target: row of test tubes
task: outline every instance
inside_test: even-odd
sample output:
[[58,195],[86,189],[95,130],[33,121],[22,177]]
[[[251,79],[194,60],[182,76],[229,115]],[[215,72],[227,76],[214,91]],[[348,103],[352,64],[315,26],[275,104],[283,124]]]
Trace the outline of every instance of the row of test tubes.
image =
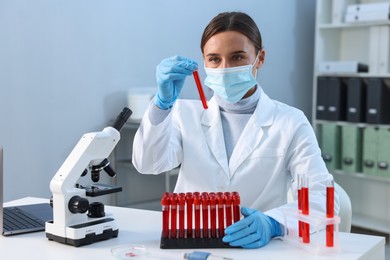
[[[307,176],[303,174],[298,174],[298,211],[303,215],[309,215],[309,180]],[[327,179],[326,196],[326,218],[334,218],[334,183],[333,179]],[[301,238],[303,243],[310,243],[310,224],[307,223],[300,220],[298,223],[298,233]],[[326,225],[326,247],[334,247],[334,225]]]
[[162,210],[162,238],[222,238],[224,235],[224,229],[240,219],[240,197],[238,192],[203,192],[171,193],[165,192],[161,200]]

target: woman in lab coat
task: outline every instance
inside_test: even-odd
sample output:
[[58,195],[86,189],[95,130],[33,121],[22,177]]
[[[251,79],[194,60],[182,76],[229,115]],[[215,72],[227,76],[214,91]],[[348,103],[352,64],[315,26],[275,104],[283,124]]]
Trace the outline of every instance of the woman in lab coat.
[[[204,84],[213,90],[214,94],[208,103],[208,109],[204,109],[199,100],[187,100],[177,99],[186,77],[191,75],[199,67],[196,62],[180,55],[163,60],[157,67],[158,91],[143,119],[134,139],[132,160],[136,169],[142,174],[158,174],[180,166],[175,192],[214,191],[239,191],[241,200],[243,219],[226,228],[223,240],[233,246],[240,246],[246,248],[256,248],[266,245],[271,238],[283,235],[284,210],[297,210],[297,202],[287,204],[287,194],[290,187],[297,194],[296,178],[298,174],[305,174],[309,177],[310,205],[311,209],[325,211],[326,181],[331,178],[321,157],[321,153],[313,129],[304,114],[299,110],[269,98],[255,79],[257,72],[264,65],[265,55],[259,30],[253,20],[246,13],[234,12],[225,12],[212,19],[204,31],[201,42],[206,78]],[[335,210],[337,215],[339,205],[336,195]]]

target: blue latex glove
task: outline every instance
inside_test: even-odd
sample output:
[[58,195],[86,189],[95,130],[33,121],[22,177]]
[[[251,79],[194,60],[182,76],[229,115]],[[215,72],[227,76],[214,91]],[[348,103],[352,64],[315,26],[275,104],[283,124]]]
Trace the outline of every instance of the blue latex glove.
[[198,66],[196,62],[181,56],[175,56],[161,61],[161,63],[157,67],[156,75],[157,79],[158,90],[155,99],[155,104],[161,109],[167,110],[167,109],[171,108],[173,104],[176,100],[179,95],[184,83],[186,76],[191,75],[195,69],[196,70]]
[[225,230],[225,236],[223,237],[223,241],[230,244],[232,246],[237,246],[245,248],[258,248],[268,244],[273,237],[282,235],[282,229],[280,224],[274,219],[266,215],[259,211],[249,208],[242,207],[241,213],[246,217],[228,227]]

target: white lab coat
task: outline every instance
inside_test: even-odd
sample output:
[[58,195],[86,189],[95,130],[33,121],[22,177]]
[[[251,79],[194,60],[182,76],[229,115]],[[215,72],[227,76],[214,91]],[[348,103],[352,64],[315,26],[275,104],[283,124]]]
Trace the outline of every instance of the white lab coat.
[[[177,100],[167,118],[158,125],[152,125],[146,112],[134,139],[132,160],[135,167],[142,174],[158,174],[172,169],[180,165],[180,171],[174,192],[213,191],[239,191],[241,199],[241,205],[260,210],[284,224],[283,209],[297,209],[297,202],[287,204],[287,191],[292,186],[293,194],[297,194],[296,185],[291,185],[297,174],[308,174],[310,181],[309,191],[310,207],[324,212],[326,208],[326,179],[331,177],[321,157],[321,153],[312,127],[301,111],[282,103],[272,100],[259,88],[261,93],[256,110],[249,120],[233,151],[229,163],[226,154],[220,112],[218,105],[213,97],[208,103],[209,107],[206,111],[198,100]],[[338,212],[339,206],[337,193],[334,211]]]

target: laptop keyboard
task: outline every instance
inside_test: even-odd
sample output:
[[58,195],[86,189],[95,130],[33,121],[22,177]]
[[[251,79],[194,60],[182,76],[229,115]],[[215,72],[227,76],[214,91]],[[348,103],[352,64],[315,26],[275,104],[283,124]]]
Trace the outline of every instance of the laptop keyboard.
[[4,214],[3,229],[7,231],[23,229],[27,229],[31,228],[31,229],[39,227],[43,227],[45,226],[45,222],[39,219],[38,219],[24,211],[16,207],[6,207],[8,208],[4,208]]

